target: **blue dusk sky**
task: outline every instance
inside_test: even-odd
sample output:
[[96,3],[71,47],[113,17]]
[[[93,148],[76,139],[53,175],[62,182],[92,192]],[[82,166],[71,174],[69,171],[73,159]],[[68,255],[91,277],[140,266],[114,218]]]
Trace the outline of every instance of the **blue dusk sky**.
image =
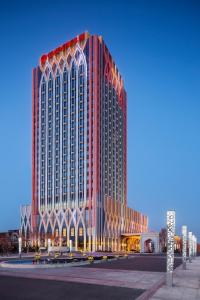
[[180,233],[181,224],[185,224],[200,238],[200,74],[200,1],[194,1],[104,1],[49,1],[19,1],[2,1],[0,9],[0,51],[1,61],[0,84],[1,88],[0,105],[0,231],[19,228],[19,204],[31,203],[31,111],[32,107],[31,98],[32,91],[31,82],[32,68],[37,65],[39,57],[86,30],[93,34],[102,35],[123,77],[128,96],[128,205],[149,215],[149,226],[151,230],[158,230],[165,225],[166,213],[167,209],[176,209],[177,232]]

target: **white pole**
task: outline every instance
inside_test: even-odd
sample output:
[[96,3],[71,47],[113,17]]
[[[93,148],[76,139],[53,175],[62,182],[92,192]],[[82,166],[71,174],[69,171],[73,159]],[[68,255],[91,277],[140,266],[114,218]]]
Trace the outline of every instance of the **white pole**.
[[183,268],[185,271],[186,267],[187,251],[187,226],[183,225],[182,228],[182,260]]
[[193,258],[197,257],[196,256],[196,238],[194,234],[193,236]]
[[18,245],[19,249],[18,247],[19,252],[19,256],[21,259],[22,245],[22,239],[20,236],[18,239]]
[[192,260],[192,232],[189,232],[188,235],[189,249],[189,261],[191,264]]
[[195,240],[195,253],[197,257],[197,237]]
[[70,240],[69,243],[70,252],[72,252],[72,240]]
[[172,286],[173,282],[173,278],[174,260],[174,245],[175,227],[175,211],[167,211],[167,270],[166,283],[168,286]]
[[49,237],[48,242],[48,256],[50,253],[51,243],[51,239]]
[[192,247],[193,257],[195,260],[195,237],[193,234],[192,239]]
[[195,236],[195,256],[197,256],[197,238]]

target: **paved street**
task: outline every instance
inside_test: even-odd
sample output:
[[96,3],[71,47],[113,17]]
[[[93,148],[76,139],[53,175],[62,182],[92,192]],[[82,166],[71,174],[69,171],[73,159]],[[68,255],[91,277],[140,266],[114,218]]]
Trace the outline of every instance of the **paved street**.
[[5,300],[65,300],[63,299],[70,300],[81,300],[108,299],[119,300],[123,299],[130,300],[136,299],[141,293],[142,295],[143,290],[134,289],[126,288],[113,287],[90,284],[77,283],[56,281],[51,282],[47,280],[30,279],[22,278],[6,277],[0,276],[0,299]]
[[[146,256],[142,256],[138,255],[133,258],[124,259],[120,259],[116,261],[106,261],[102,263],[98,264],[93,264],[89,266],[82,266],[88,268],[96,268],[126,270],[146,271],[153,272],[165,272],[166,270],[166,256],[150,256],[152,255]],[[179,266],[182,262],[180,257],[175,257],[175,268]]]

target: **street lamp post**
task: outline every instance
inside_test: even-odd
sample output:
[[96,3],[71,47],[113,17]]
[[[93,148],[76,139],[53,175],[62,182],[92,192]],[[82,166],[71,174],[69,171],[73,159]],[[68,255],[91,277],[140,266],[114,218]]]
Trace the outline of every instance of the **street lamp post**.
[[69,244],[70,254],[72,251],[72,240],[70,239]]
[[186,267],[187,251],[187,226],[183,225],[182,228],[182,260],[183,268],[185,271]]
[[195,236],[195,256],[197,256],[197,238]]
[[192,260],[192,232],[189,232],[188,235],[189,251],[189,261],[191,264]]
[[197,238],[195,238],[195,254],[197,257]]
[[192,235],[192,258],[194,259],[195,258],[194,249],[194,235]]
[[50,255],[51,241],[50,237],[48,240],[48,255]]
[[174,260],[174,244],[175,226],[175,211],[167,211],[167,270],[166,283],[168,286],[172,286],[173,282],[173,278]]
[[19,256],[21,260],[22,245],[22,239],[20,236],[18,239],[18,246]]
[[192,237],[192,247],[193,251],[192,249],[193,254],[193,258],[197,257],[196,256],[196,238],[194,234]]

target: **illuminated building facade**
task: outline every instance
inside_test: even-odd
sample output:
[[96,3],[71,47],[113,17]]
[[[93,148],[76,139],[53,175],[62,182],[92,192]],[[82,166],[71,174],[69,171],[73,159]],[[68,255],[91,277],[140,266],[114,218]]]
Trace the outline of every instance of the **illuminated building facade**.
[[86,32],[41,57],[39,65],[33,70],[33,121],[32,202],[32,242],[41,245],[47,245],[47,241],[50,237],[53,245],[68,246],[71,239],[74,249],[82,248],[93,251],[98,250],[121,250],[121,236],[123,232],[147,232],[147,217],[127,207],[127,99],[122,78],[101,36],[91,35]]

